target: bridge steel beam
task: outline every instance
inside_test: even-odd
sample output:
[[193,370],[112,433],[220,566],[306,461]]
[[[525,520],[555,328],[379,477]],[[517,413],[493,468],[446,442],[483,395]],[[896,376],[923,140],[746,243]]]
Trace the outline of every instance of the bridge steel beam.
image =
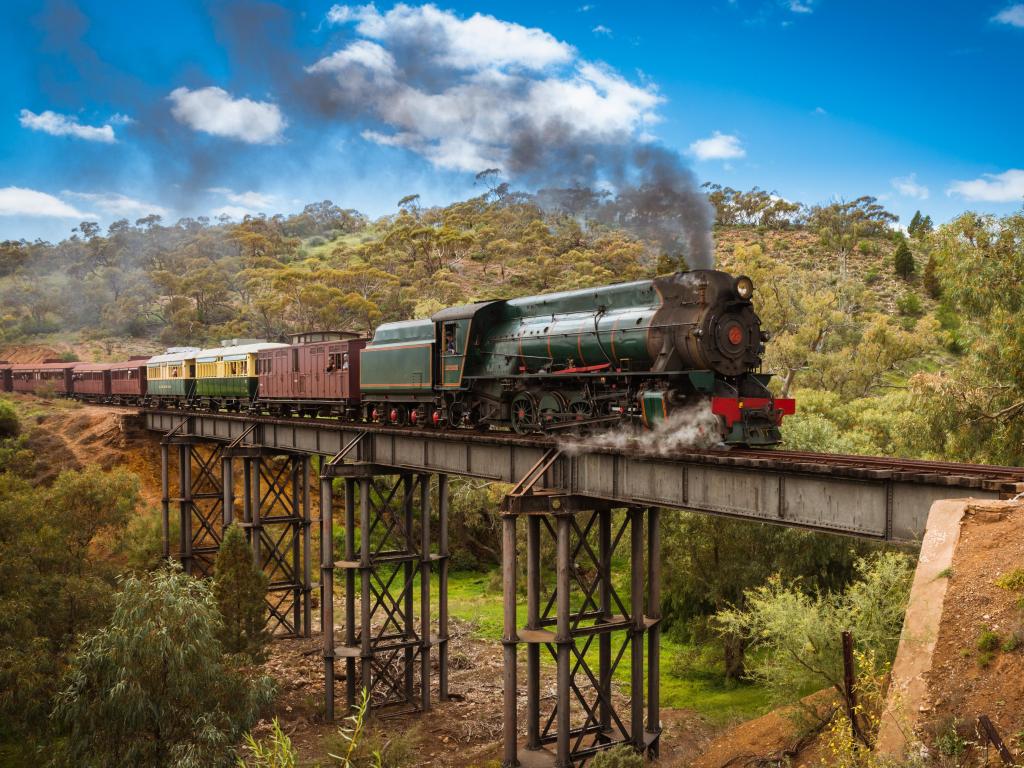
[[[564,495],[592,498],[622,506],[677,508],[883,540],[914,542],[923,532],[927,511],[935,500],[966,497],[997,498],[1000,490],[974,478],[908,477],[898,472],[810,464],[773,465],[768,461],[729,455],[694,454],[671,458],[606,448],[564,451],[549,467],[537,485]],[[467,476],[514,484],[553,447],[550,441],[499,434],[402,429],[297,420],[280,420],[224,414],[186,414],[148,411],[145,415],[148,428],[168,432],[187,419],[193,437],[231,442],[258,424],[260,445],[281,452],[333,456],[366,432],[347,458],[351,461],[375,464],[397,471]]]
[[[439,699],[448,699],[447,523],[448,507],[448,484],[445,476],[437,477],[439,533],[436,553],[433,542],[431,475],[368,464],[331,462],[321,466],[321,564],[323,647],[326,679],[325,711],[328,721],[336,717],[335,681],[339,676],[335,661],[344,658],[345,703],[349,712],[357,706],[360,692],[366,690],[371,708],[402,707],[413,712],[431,709],[432,651],[437,646]],[[341,478],[345,488],[343,557],[335,561],[332,524],[334,513],[334,481]],[[335,571],[344,572],[344,639],[337,643],[334,616]],[[431,582],[435,572],[440,579],[436,628],[432,615]]]

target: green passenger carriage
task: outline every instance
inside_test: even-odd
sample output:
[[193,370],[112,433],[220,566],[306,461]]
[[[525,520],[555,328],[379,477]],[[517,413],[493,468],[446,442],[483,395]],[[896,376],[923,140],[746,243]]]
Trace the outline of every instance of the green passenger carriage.
[[166,353],[152,357],[146,361],[147,386],[146,399],[159,405],[168,402],[190,400],[194,394],[196,369],[195,356],[201,351],[195,347],[171,347]]

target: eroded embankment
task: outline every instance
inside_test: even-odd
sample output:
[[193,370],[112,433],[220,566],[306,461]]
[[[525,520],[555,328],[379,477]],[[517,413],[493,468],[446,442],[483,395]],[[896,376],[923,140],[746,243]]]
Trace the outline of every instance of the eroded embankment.
[[1015,756],[1024,750],[1024,504],[1017,502],[979,501],[937,501],[931,511],[890,688],[889,700],[879,740],[879,751],[899,757],[908,751],[938,760],[956,755],[960,765],[982,764],[984,749],[980,744],[977,718],[986,714]]

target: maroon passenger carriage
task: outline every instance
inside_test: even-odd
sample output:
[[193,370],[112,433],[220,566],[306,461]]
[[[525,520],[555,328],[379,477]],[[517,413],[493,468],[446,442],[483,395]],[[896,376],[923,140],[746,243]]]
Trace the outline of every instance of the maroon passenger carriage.
[[17,364],[11,366],[12,391],[37,394],[52,394],[64,396],[69,396],[73,393],[72,384],[72,373],[77,364],[68,362],[50,360],[43,363]]
[[77,399],[98,402],[120,404],[132,404],[140,402],[146,395],[146,357],[132,357],[128,361],[112,363],[80,363],[76,365],[72,374],[72,385],[73,396]]
[[295,413],[302,415],[331,415],[355,417],[358,413],[359,401],[359,352],[366,344],[366,340],[355,333],[331,331],[293,334],[288,347],[260,351],[257,356],[258,393],[261,407],[276,415]]

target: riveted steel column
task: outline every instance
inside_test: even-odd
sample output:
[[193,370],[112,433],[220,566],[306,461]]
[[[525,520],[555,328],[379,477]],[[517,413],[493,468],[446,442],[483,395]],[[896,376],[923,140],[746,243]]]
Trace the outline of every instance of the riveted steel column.
[[187,444],[180,444],[179,449],[179,488],[180,492],[179,511],[180,524],[179,539],[180,550],[179,557],[183,565],[185,572],[191,574],[193,570],[192,555],[192,510],[191,489],[192,485],[191,476],[191,446]]
[[169,465],[169,446],[162,443],[160,447],[161,459],[161,512],[163,556],[165,560],[170,558],[170,528]]
[[257,457],[250,459],[252,465],[251,474],[252,485],[250,490],[251,502],[250,508],[252,517],[251,522],[252,527],[251,543],[255,564],[262,569],[265,565],[261,552],[261,533],[262,529],[261,516],[261,507],[262,503],[261,494],[261,459]]
[[223,498],[223,518],[225,530],[234,520],[234,492],[233,461],[226,450],[222,455],[222,476]]
[[514,515],[503,514],[502,561],[503,595],[504,605],[503,638],[503,662],[504,666],[503,687],[503,768],[514,768],[519,765],[517,757],[517,679],[516,652],[518,638],[516,624],[516,519]]
[[[598,554],[600,562],[598,563],[599,577],[599,604],[602,623],[610,621],[612,617],[611,596],[611,562],[612,556],[611,545],[612,509],[603,509],[598,512]],[[599,713],[599,721],[602,729],[599,739],[607,739],[611,735],[611,661],[612,657],[611,640],[611,633],[603,632],[598,636],[599,650],[599,669],[598,680],[600,688]]]
[[643,668],[643,637],[645,628],[644,615],[643,583],[644,575],[644,547],[643,508],[631,508],[629,511],[630,519],[631,551],[631,624],[631,739],[635,747],[641,751],[644,747],[644,710],[643,693],[644,689]]
[[[539,516],[532,515],[527,517],[527,629],[532,630],[540,630],[540,593],[541,587],[540,558],[541,520]],[[541,749],[540,732],[540,659],[541,645],[536,642],[529,642],[527,648],[527,749],[536,750]]]
[[[350,563],[355,560],[355,494],[356,480],[348,477],[345,481],[345,545],[344,559]],[[345,570],[345,645],[349,648],[355,647],[355,570],[348,566]],[[350,655],[345,658],[346,670],[346,700],[349,711],[355,706],[356,696],[356,662],[354,657]]]
[[249,540],[250,548],[252,548],[253,531],[252,524],[252,500],[251,496],[252,488],[252,482],[251,473],[252,467],[250,458],[244,457],[242,461],[243,473],[243,490],[242,494],[243,508],[243,520]]
[[[329,723],[335,719],[335,659],[333,598],[334,586],[333,527],[333,487],[331,477],[322,477],[320,483],[320,515],[321,519],[320,534],[321,560],[321,607],[324,667],[325,671],[325,718]],[[351,632],[351,623],[346,628],[346,633]]]
[[[648,710],[647,731],[655,735],[660,734],[660,641],[661,629],[660,625],[661,613],[660,603],[661,597],[661,543],[659,513],[659,508],[649,508],[648,513],[648,605],[646,614],[654,622],[648,631]],[[659,747],[659,739],[655,738],[652,744],[652,752],[657,755]]]
[[293,600],[293,624],[296,635],[303,635],[303,601],[304,593],[302,553],[302,521],[300,485],[300,472],[302,461],[298,455],[294,455],[286,459],[289,463],[289,482],[291,487],[290,500],[290,516],[295,518],[292,540],[292,564],[295,585],[292,592]]
[[412,644],[416,639],[414,612],[415,605],[413,587],[416,567],[411,558],[414,551],[413,533],[415,488],[413,476],[405,473],[402,477],[402,507],[404,538],[403,547],[410,556],[402,563],[404,596],[403,604],[405,642],[409,644],[404,648],[404,663],[405,667],[404,690],[407,703],[412,704],[414,696],[415,670],[414,665],[415,650]]
[[420,476],[421,521],[421,644],[420,660],[421,664],[421,705],[424,712],[430,710],[431,662],[431,595],[430,590],[432,562],[431,557],[431,509],[430,476],[425,474]]
[[371,617],[372,598],[371,591],[371,576],[370,505],[371,482],[369,478],[360,478],[360,538],[361,542],[360,561],[361,591],[360,589],[361,607],[361,682],[368,695],[372,690],[372,665],[373,653],[371,645],[372,636]]
[[312,633],[311,595],[312,591],[312,563],[311,559],[312,541],[311,495],[310,491],[311,481],[311,457],[305,456],[301,458],[302,464],[302,489],[303,551],[303,633],[304,637],[310,637]]
[[439,543],[439,598],[438,621],[439,671],[439,701],[449,701],[448,672],[448,652],[449,630],[448,599],[449,557],[448,518],[449,511],[448,478],[446,474],[438,474]]
[[570,553],[571,518],[566,513],[557,517],[556,556],[556,636],[557,652],[556,707],[557,715],[556,768],[568,768],[571,764],[569,756],[571,734],[570,701],[572,676],[570,666],[570,655],[573,642],[570,631],[570,590],[571,586]]

